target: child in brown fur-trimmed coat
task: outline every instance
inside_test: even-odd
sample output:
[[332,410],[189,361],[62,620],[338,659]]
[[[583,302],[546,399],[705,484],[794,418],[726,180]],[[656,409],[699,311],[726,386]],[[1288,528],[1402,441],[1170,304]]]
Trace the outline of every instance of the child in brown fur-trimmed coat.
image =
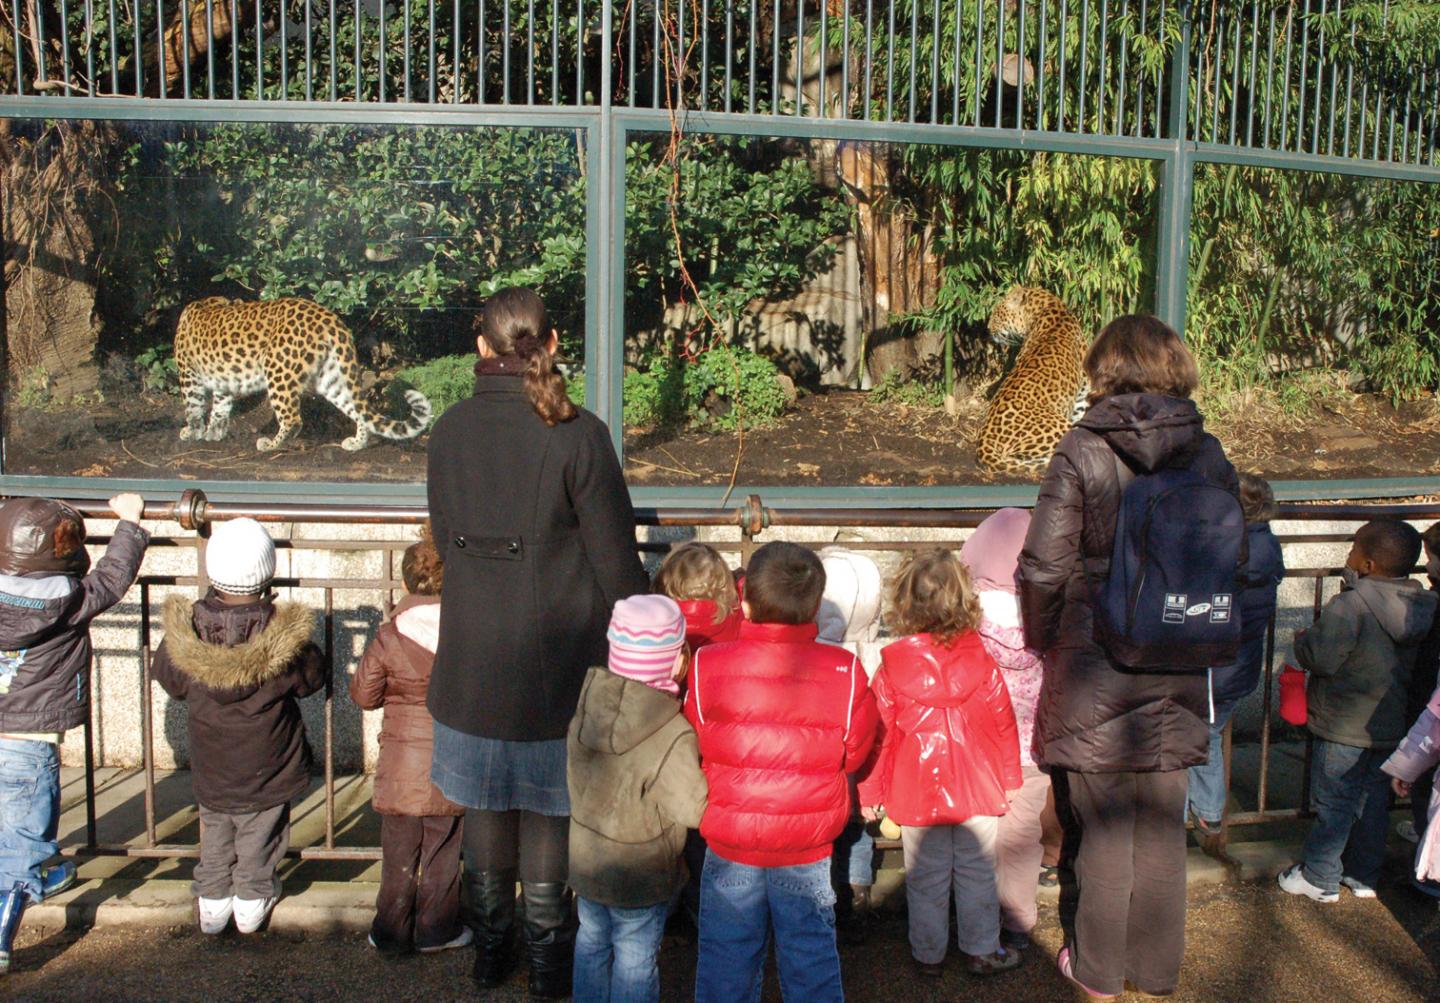
[[315,615],[301,604],[275,601],[269,589],[275,566],[275,546],[263,528],[251,519],[238,519],[218,526],[209,540],[205,561],[212,588],[202,600],[192,603],[176,595],[164,607],[165,638],[152,661],[151,675],[171,697],[187,703],[191,775],[201,823],[201,858],[195,868],[193,886],[201,931],[210,934],[222,933],[233,915],[238,932],[252,933],[264,925],[281,892],[275,871],[289,846],[289,803],[308,789],[311,760],[298,700],[322,690],[329,672],[328,659],[311,640]]

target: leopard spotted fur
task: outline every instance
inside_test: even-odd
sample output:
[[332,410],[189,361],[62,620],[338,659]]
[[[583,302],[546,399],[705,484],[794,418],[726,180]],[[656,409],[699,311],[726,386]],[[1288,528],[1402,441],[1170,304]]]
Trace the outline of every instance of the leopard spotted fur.
[[359,371],[352,334],[336,314],[310,301],[294,298],[249,302],[211,297],[187,304],[179,319],[173,349],[187,415],[180,439],[222,440],[227,434],[234,400],[266,391],[279,426],[275,436],[256,439],[257,451],[280,449],[297,434],[301,426],[300,398],[303,392],[319,393],[356,424],[356,433],[340,443],[345,450],[359,450],[369,444],[371,433],[393,440],[410,440],[425,431],[431,415],[430,401],[415,389],[406,391],[405,398],[411,412],[409,420],[392,420],[375,413],[359,396]]
[[990,403],[981,430],[977,452],[979,460],[993,471],[1009,473],[1034,473],[1048,461],[1057,442],[1072,426],[1087,385],[1082,366],[1086,345],[1078,320],[1058,297],[1040,288],[1017,286],[1012,288],[993,310],[988,325],[992,339],[1003,344],[1021,343],[1017,356]]

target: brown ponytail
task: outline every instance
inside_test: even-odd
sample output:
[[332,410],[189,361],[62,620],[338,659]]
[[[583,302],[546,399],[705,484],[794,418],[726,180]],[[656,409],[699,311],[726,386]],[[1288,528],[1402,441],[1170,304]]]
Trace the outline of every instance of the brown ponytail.
[[573,419],[578,412],[566,393],[564,377],[556,370],[553,358],[545,346],[552,329],[543,301],[531,289],[516,287],[497,292],[485,303],[480,333],[496,356],[515,356],[525,362],[524,383],[535,412],[550,426]]

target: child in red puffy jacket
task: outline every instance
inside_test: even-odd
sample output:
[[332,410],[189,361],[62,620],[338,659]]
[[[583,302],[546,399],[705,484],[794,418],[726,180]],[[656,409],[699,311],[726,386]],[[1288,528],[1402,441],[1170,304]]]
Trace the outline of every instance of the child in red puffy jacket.
[[685,618],[687,629],[686,642],[692,653],[707,644],[738,639],[742,616],[735,578],[720,554],[710,546],[699,542],[688,542],[672,550],[657,572],[653,584],[653,591],[677,601]]
[[979,976],[1016,968],[1022,956],[1000,946],[1000,915],[995,872],[995,851],[999,817],[1007,812],[1010,795],[1022,786],[1016,720],[1002,674],[975,629],[982,612],[968,571],[956,554],[938,549],[907,558],[891,586],[891,628],[908,635],[885,647],[873,687],[882,722],[882,745],[874,766],[858,791],[867,817],[874,818],[879,807],[902,828],[911,950],[921,975],[940,976],[948,938],[948,907],[952,886],[956,903],[959,948],[968,956],[967,970]]
[[809,1003],[839,1003],[843,998],[833,916],[835,897],[830,878],[830,848],[851,814],[847,774],[861,768],[873,742],[877,716],[863,667],[851,651],[817,642],[816,618],[826,579],[820,560],[803,546],[776,542],[758,549],[749,563],[739,641],[710,645],[695,653],[685,711],[697,734],[710,797],[700,828],[709,845],[703,870],[696,1003],[738,1003],[759,999],[767,936],[773,934],[784,997]]

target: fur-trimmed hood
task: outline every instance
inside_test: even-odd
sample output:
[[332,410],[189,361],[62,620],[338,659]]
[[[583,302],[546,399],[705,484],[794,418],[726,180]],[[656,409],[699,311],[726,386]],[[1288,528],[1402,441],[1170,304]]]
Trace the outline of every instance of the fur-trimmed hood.
[[[314,612],[300,603],[267,601],[231,607],[209,599],[193,602],[179,595],[167,598],[163,612],[166,646],[176,668],[198,683],[215,692],[250,690],[281,675],[311,639],[315,621]],[[208,642],[202,636],[236,638],[238,643]]]

